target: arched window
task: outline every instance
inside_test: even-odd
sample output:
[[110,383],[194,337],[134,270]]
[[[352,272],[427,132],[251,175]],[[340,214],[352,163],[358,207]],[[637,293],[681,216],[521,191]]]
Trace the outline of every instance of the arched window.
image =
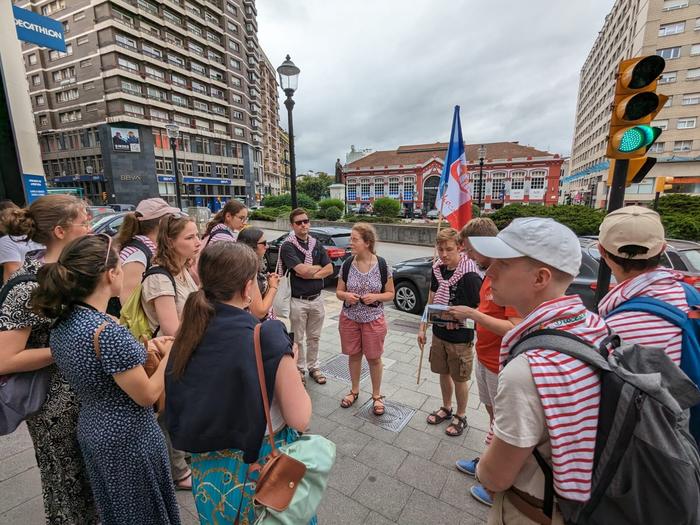
[[511,190],[524,190],[525,175],[525,171],[514,171],[511,175]]
[[530,187],[532,189],[546,189],[546,182],[547,172],[543,170],[536,170],[531,172],[531,176]]
[[492,198],[497,199],[503,199],[505,195],[505,172],[495,172],[491,174],[492,182],[492,189],[491,194]]
[[361,179],[360,184],[360,197],[362,201],[369,201],[371,194],[371,183],[370,179]]
[[384,196],[384,179],[382,178],[375,178],[374,181],[374,197],[376,198],[380,198]]
[[415,187],[415,177],[403,177],[403,200],[408,201],[412,201]]
[[388,189],[389,193],[389,195],[387,196],[394,198],[399,198],[399,179],[395,177],[393,177],[389,179]]

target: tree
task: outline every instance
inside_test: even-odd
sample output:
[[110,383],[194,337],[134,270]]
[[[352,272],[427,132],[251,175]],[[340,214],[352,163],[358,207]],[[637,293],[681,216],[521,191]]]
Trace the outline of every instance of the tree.
[[[287,193],[287,194],[278,195],[274,196],[270,195],[265,197],[262,201],[262,205],[266,207],[273,207],[275,208],[283,206],[287,206],[291,207],[291,194]],[[311,197],[303,193],[297,193],[297,200],[298,206],[311,211],[316,210],[317,206],[316,201]]]
[[297,192],[304,193],[316,201],[318,201],[330,195],[330,191],[329,189],[330,185],[334,183],[334,179],[327,174],[320,171],[317,177],[303,177],[297,184]]
[[325,218],[330,221],[336,221],[340,219],[342,215],[342,213],[341,209],[335,206],[329,206],[325,211]]
[[398,215],[401,205],[398,200],[388,197],[377,198],[373,203],[373,210],[379,217],[383,217],[394,218]]

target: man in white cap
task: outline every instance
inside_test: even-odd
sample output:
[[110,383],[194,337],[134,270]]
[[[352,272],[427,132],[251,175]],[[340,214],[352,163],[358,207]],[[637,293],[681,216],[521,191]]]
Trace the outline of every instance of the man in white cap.
[[501,368],[494,407],[493,440],[477,464],[476,479],[488,490],[494,493],[494,503],[489,515],[489,524],[564,523],[555,505],[551,519],[544,514],[545,477],[533,454],[534,449],[552,466],[555,492],[560,497],[582,502],[590,499],[594,449],[597,429],[600,392],[600,377],[591,367],[554,349],[545,348],[526,351],[503,366],[511,350],[523,336],[540,329],[556,329],[574,334],[597,347],[608,335],[607,327],[599,316],[587,310],[578,296],[566,296],[566,290],[579,271],[581,260],[581,249],[576,235],[567,227],[550,218],[517,218],[495,237],[469,237],[470,244],[481,254],[493,260],[486,274],[491,278],[493,298],[497,304],[512,306],[526,318],[504,336],[501,348]]
[[605,318],[608,325],[626,342],[652,347],[666,348],[666,353],[679,365],[681,360],[682,332],[680,328],[652,314],[638,311],[614,312],[620,306],[635,297],[651,297],[669,304],[688,314],[689,308],[685,292],[681,284],[682,274],[660,266],[660,262],[666,248],[665,233],[659,214],[652,210],[641,206],[626,206],[608,214],[600,226],[599,243],[600,254],[610,268],[618,284],[602,299],[599,305],[599,313]]

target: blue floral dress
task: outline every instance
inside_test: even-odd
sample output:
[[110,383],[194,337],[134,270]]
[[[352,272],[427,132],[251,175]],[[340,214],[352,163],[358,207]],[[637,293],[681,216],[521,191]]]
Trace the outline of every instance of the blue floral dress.
[[[176,525],[180,523],[179,512],[172,482],[166,444],[151,407],[140,407],[117,385],[112,376],[144,364],[147,352],[131,335],[126,328],[119,325],[105,314],[86,306],[77,306],[51,330],[50,345],[56,364],[81,401],[77,435],[101,519],[103,525]],[[93,343],[93,333],[106,320],[110,322],[99,335],[100,359],[96,355]]]

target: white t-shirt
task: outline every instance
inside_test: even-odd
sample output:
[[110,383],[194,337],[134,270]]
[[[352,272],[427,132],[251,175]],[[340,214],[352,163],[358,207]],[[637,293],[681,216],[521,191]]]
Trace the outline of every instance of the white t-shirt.
[[11,262],[23,263],[26,255],[29,252],[37,250],[44,249],[44,246],[35,242],[30,240],[28,241],[22,236],[15,236],[5,235],[0,238],[0,264]]
[[138,262],[142,264],[145,268],[148,262],[146,256],[143,251],[139,250],[136,250],[122,261],[122,265],[125,265],[129,263]]

